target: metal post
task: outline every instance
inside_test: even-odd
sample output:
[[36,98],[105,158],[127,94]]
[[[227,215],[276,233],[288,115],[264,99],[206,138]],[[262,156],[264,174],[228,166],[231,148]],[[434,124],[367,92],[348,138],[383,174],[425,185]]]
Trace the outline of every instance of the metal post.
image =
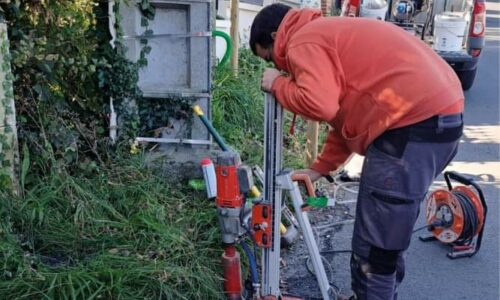
[[272,205],[272,246],[269,248],[264,248],[262,258],[262,294],[266,296],[270,295],[280,297],[279,282],[280,239],[281,208],[282,198],[282,190],[276,186],[276,175],[282,170],[282,145],[283,137],[282,130],[283,108],[274,99],[271,95],[266,93],[265,98],[265,114],[264,157],[264,196],[263,203]]
[[282,149],[283,135],[282,130],[283,110],[281,106],[270,94],[265,94],[265,119],[264,152],[264,195],[263,204],[267,204],[272,206],[272,215],[271,222],[272,230],[271,234],[272,238],[271,248],[263,248],[262,257],[262,296],[272,296],[278,299],[281,297],[279,286],[280,264],[280,228],[283,199],[283,190],[289,191],[297,217],[298,223],[301,229],[310,256],[323,299],[335,299],[335,293],[330,286],[313,233],[311,225],[309,221],[307,213],[302,211],[303,200],[297,184],[292,181],[291,175],[292,171],[288,170],[282,170]]

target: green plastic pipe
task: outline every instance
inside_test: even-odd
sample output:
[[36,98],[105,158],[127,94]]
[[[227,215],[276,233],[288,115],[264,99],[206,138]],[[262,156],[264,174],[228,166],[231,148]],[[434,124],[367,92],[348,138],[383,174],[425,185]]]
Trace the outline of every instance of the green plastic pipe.
[[212,36],[215,37],[221,37],[225,40],[226,44],[226,50],[223,56],[223,57],[217,67],[220,68],[224,66],[226,64],[230,57],[232,52],[232,44],[230,36],[226,33],[222,31],[215,30],[212,32]]

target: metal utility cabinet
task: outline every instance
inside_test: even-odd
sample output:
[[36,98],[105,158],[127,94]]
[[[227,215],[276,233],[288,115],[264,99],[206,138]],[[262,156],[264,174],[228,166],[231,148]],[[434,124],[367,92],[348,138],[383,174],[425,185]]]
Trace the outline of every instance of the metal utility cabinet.
[[[149,0],[150,4],[156,8],[154,20],[150,20],[147,28],[141,26],[142,13],[139,8],[140,1],[120,2],[119,13],[122,17],[120,24],[123,31],[123,41],[127,48],[126,57],[132,61],[138,61],[142,47],[141,40],[146,38],[152,51],[146,56],[147,66],[142,67],[139,74],[139,85],[144,95],[144,102],[149,98],[172,99],[194,98],[210,119],[210,102],[211,74],[213,58],[212,32],[213,24],[213,3],[206,0],[169,1],[161,0]],[[173,135],[155,139],[142,139],[146,141],[168,143],[175,142],[207,145],[211,142],[209,134],[204,126],[198,119],[193,117],[192,126],[179,126]],[[151,34],[146,34],[146,30],[152,30]]]

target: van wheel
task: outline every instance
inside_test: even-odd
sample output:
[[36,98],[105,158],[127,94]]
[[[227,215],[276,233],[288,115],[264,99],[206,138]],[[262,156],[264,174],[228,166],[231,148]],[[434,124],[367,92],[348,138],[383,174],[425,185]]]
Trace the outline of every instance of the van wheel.
[[469,90],[472,86],[474,82],[477,70],[477,67],[471,70],[459,71],[457,71],[457,75],[460,80],[462,87],[463,90],[465,91]]

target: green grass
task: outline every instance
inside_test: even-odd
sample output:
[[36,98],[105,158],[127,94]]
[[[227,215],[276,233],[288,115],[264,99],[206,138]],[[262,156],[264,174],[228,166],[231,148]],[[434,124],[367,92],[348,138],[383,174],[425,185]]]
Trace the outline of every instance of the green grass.
[[221,285],[219,260],[221,252],[215,209],[204,197],[181,186],[171,187],[161,178],[146,170],[139,158],[132,160],[123,160],[100,170],[92,176],[71,176],[67,174],[53,173],[41,178],[28,189],[24,199],[0,195],[0,299],[216,299],[221,297]]
[[212,106],[212,121],[215,128],[223,137],[229,145],[239,151],[244,161],[249,164],[260,164],[263,159],[262,155],[263,139],[263,120],[264,112],[263,99],[263,94],[260,89],[260,77],[266,65],[256,57],[248,50],[242,50],[240,51],[239,70],[238,76],[234,76],[229,67],[217,71],[215,75],[214,82]]
[[[21,176],[25,190],[22,198],[0,193],[0,299],[223,299],[220,260],[221,251],[220,236],[214,205],[205,199],[205,195],[188,189],[186,185],[168,184],[164,179],[145,167],[142,157],[118,158],[113,162],[88,169],[74,175],[55,168],[43,176],[30,173],[25,155]],[[260,78],[265,65],[248,51],[242,51],[240,59],[240,74],[236,77],[227,69],[218,72],[215,79],[212,104],[214,125],[229,144],[240,152],[244,163],[262,165],[263,155],[264,96],[260,90]],[[305,122],[299,117],[294,137],[284,132],[284,154],[286,167],[305,168]],[[292,114],[287,113],[284,128],[288,130]],[[320,134],[322,138],[326,132],[323,126]],[[244,255],[241,264],[246,265]]]

